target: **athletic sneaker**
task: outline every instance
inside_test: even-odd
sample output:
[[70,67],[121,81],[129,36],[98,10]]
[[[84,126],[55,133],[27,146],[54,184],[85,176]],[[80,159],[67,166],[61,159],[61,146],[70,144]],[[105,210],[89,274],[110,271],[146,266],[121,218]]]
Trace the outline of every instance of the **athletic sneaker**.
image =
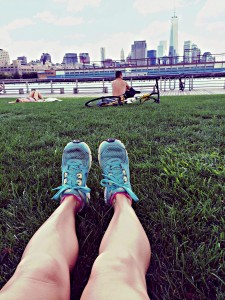
[[124,145],[120,140],[114,139],[109,139],[102,142],[99,147],[98,152],[98,156],[99,162],[103,172],[104,179],[101,180],[101,185],[105,187],[104,195],[105,201],[107,204],[111,205],[114,197],[116,193],[125,193],[130,198],[137,202],[138,200],[137,196],[133,192],[131,188],[130,179],[129,164],[128,155]]
[[61,199],[67,195],[76,195],[81,204],[81,211],[87,202],[88,204],[90,197],[90,188],[87,187],[86,183],[89,170],[90,170],[92,158],[90,149],[87,144],[78,140],[74,140],[66,145],[63,152],[62,159],[62,185],[54,189],[59,191],[54,195],[52,199],[56,200],[60,198]]

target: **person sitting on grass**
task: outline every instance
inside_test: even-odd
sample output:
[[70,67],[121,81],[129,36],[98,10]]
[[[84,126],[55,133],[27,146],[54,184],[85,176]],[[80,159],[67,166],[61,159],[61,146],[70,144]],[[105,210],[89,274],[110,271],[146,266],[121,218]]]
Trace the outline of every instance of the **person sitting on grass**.
[[115,75],[115,79],[116,80],[112,81],[112,95],[115,96],[119,96],[123,95],[126,91],[130,89],[130,87],[126,81],[124,79],[123,81],[123,76],[121,71],[116,71]]
[[[54,201],[60,199],[60,205],[42,226],[38,230],[30,240],[12,277],[3,288],[0,295],[1,300],[19,299],[30,300],[70,299],[70,273],[74,267],[78,256],[78,241],[75,228],[75,222],[77,215],[89,201],[90,191],[86,184],[92,158],[90,149],[86,143],[76,140],[67,144],[62,154],[62,185],[57,188],[58,192],[53,196]],[[104,177],[101,181],[101,185],[105,187],[105,203],[114,208],[114,214],[100,244],[99,255],[93,265],[89,280],[80,300],[106,300],[110,299],[131,300],[141,300],[150,299],[147,293],[145,277],[150,261],[151,252],[148,238],[139,220],[132,207],[132,200],[138,200],[131,187],[128,154],[122,142],[116,139],[108,139],[99,146],[98,154],[100,166]]]

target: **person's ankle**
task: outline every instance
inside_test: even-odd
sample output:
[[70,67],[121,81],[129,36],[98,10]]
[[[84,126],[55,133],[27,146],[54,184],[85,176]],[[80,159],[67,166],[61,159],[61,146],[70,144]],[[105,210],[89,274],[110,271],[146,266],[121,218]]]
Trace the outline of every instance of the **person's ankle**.
[[132,206],[132,199],[129,195],[128,193],[124,192],[116,192],[116,193],[112,195],[110,201],[111,205],[115,207],[115,206],[119,205],[128,204],[131,206]]
[[82,199],[77,196],[73,194],[67,194],[63,196],[60,201],[60,204],[65,203],[70,203],[74,205],[74,209],[75,213],[79,212],[83,204],[82,203]]

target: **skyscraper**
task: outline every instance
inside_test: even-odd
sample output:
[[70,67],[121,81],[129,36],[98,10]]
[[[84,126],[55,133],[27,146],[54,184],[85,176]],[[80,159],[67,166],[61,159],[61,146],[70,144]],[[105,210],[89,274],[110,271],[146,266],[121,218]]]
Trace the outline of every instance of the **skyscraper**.
[[149,59],[148,62],[149,60],[149,65],[156,65],[156,58],[157,54],[156,56],[157,51],[155,50],[148,50],[147,53],[147,58]]
[[122,47],[121,51],[120,58],[121,61],[125,61],[124,51]]
[[166,56],[167,48],[167,41],[160,41],[158,46],[157,49],[157,55],[159,58],[165,56]]
[[192,44],[192,62],[197,63],[195,62],[200,62],[201,52],[201,51],[196,44]]
[[8,52],[2,49],[0,49],[0,66],[10,65],[10,61],[9,54]]
[[105,49],[106,48],[102,47],[100,48],[101,60],[102,64],[106,58],[105,53]]
[[185,63],[189,63],[191,62],[192,54],[192,43],[189,39],[189,41],[184,41],[184,48],[183,59]]
[[77,53],[66,53],[64,56],[63,60],[63,64],[68,65],[74,65],[78,62]]
[[200,62],[201,58],[201,51],[196,44],[195,44],[190,41],[185,41],[184,44],[184,62],[186,63],[190,63],[195,62],[193,63]]
[[147,64],[146,63],[147,51],[147,45],[145,40],[143,41],[134,41],[134,43],[131,47],[131,59],[137,61],[133,61],[132,64],[143,65]]
[[171,19],[171,23],[170,38],[169,53],[169,57],[171,57],[171,63],[176,62],[177,62],[177,58],[173,58],[177,56],[178,56],[178,19],[174,11],[174,15]]

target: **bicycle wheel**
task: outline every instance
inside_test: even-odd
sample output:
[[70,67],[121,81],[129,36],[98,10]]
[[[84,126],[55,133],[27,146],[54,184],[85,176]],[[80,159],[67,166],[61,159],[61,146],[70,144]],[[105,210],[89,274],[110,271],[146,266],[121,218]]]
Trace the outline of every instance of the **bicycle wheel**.
[[140,97],[140,104],[142,104],[146,102],[146,101],[154,103],[158,103],[158,104],[160,103],[159,94],[157,93],[153,93],[149,94],[144,94],[144,95]]
[[104,97],[100,97],[92,99],[86,102],[85,105],[87,107],[102,107],[115,106],[122,105],[121,97],[119,96],[102,96]]

